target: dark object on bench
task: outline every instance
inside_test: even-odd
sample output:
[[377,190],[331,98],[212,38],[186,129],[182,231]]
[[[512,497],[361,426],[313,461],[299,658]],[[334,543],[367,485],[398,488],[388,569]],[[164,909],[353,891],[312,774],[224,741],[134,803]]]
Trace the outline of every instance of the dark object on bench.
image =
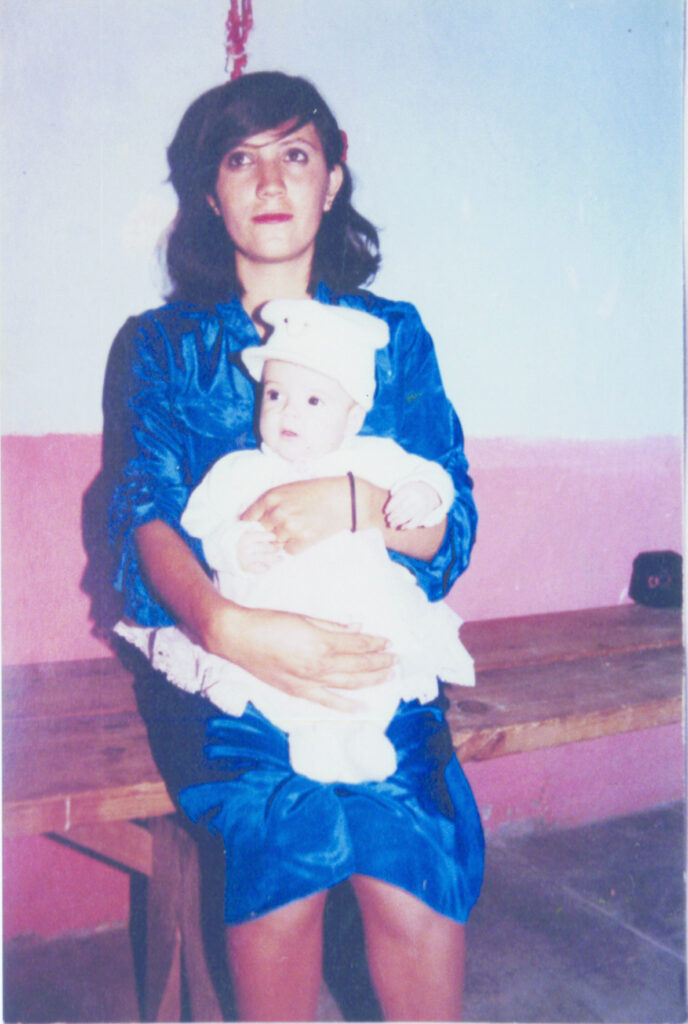
[[629,595],[637,603],[657,608],[674,607],[679,608],[682,604],[682,559],[680,555],[672,551],[641,552],[634,560]]

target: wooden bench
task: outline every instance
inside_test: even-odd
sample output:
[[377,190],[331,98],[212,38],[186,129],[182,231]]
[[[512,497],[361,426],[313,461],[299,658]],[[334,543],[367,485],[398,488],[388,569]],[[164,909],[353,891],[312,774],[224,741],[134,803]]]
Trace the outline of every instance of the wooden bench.
[[[145,1016],[149,1019],[179,1019],[181,963],[184,959],[194,1019],[222,1019],[201,951],[197,870],[193,842],[168,816],[175,810],[150,754],[145,728],[137,710],[129,673],[112,657],[94,660],[9,667],[3,671],[3,821],[6,836],[45,834],[68,842],[149,877],[149,926]],[[475,690],[447,687],[450,704],[448,718],[455,747],[462,761],[480,760],[681,721],[683,660],[680,611],[628,606],[465,623],[461,635],[476,661],[478,683]]]
[[608,608],[490,620],[465,624],[460,635],[476,661],[478,684],[474,692],[448,687],[451,705],[448,717],[456,751],[462,763],[663,725],[681,720],[683,664],[681,612],[677,609],[650,609],[632,604]]

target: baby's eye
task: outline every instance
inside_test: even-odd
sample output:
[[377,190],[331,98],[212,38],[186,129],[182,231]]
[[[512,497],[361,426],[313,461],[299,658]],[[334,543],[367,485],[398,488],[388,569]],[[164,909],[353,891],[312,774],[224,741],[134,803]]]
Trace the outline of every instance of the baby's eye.
[[313,395],[308,398],[308,404],[311,406],[317,406],[322,404],[322,400],[317,396]]
[[307,163],[308,161],[308,155],[305,150],[299,147],[289,147],[284,154],[286,162]]
[[266,396],[269,401],[274,402],[278,401],[280,397],[280,393],[278,389],[273,388],[269,388],[266,392]]

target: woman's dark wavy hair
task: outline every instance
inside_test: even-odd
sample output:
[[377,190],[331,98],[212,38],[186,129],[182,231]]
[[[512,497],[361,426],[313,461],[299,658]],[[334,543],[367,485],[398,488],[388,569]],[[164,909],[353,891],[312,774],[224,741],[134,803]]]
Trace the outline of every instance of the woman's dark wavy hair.
[[373,278],[380,264],[378,233],[374,227],[351,206],[352,178],[343,158],[343,140],[335,118],[315,88],[307,80],[277,72],[257,72],[206,91],[187,110],[167,151],[171,182],[179,199],[179,208],[167,239],[166,262],[172,289],[167,298],[205,304],[223,300],[233,292],[242,293],[236,274],[233,242],[225,230],[222,219],[212,212],[206,197],[214,192],[220,164],[227,152],[251,136],[290,122],[297,128],[312,122],[318,134],[329,170],[341,163],[344,180],[330,211],[324,214],[316,240],[310,286],[312,291],[320,278],[339,293],[355,290]]

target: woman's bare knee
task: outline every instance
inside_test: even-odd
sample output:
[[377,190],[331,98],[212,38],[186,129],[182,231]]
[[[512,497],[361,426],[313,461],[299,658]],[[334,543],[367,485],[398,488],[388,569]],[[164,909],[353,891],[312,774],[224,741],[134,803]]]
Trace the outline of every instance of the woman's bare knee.
[[236,948],[240,952],[248,946],[258,954],[273,948],[277,949],[321,932],[326,893],[323,891],[312,896],[297,900],[266,914],[241,924],[230,926],[227,930],[227,939],[230,952]]
[[352,880],[363,918],[370,973],[386,1019],[407,1020],[461,1020],[464,954],[464,929],[461,924],[440,914],[406,891],[368,876],[354,876]]
[[447,923],[454,924],[434,911],[420,900],[403,889],[380,880],[367,876],[357,875],[351,879],[363,917],[368,919],[373,927],[384,929],[392,937],[396,936],[400,940],[407,939],[412,941],[426,933],[428,929],[445,931]]
[[311,1020],[315,1014],[320,984],[322,964],[322,924],[326,891],[287,905],[253,920],[227,928],[227,950],[239,1018],[243,1020]]

